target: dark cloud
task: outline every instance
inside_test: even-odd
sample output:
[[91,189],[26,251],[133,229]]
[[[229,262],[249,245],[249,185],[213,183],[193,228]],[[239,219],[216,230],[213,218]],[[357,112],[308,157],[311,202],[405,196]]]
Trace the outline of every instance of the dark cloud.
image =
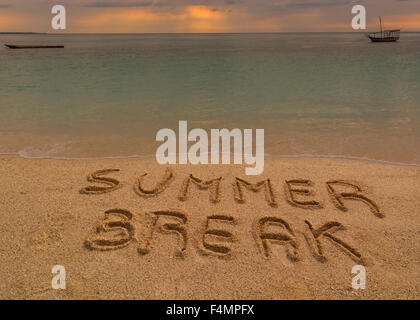
[[308,1],[299,1],[295,2],[295,1],[288,4],[288,7],[295,8],[308,8],[323,7],[342,6],[347,5],[353,2],[354,1],[348,0],[342,0],[334,1],[328,0],[330,1],[314,1],[316,2]]
[[10,8],[13,6],[10,4],[0,4],[0,8]]
[[182,7],[188,5],[197,5],[214,6],[233,5],[237,5],[241,4],[245,6],[253,5],[252,1],[247,4],[246,0],[185,0],[174,0],[158,1],[154,0],[134,1],[130,1],[107,0],[103,1],[92,1],[88,3],[81,4],[82,7],[103,8],[119,8],[142,7]]
[[100,8],[120,8],[139,7],[146,7],[153,6],[155,2],[151,1],[143,1],[127,2],[97,1],[99,2],[95,2],[84,5],[85,7]]

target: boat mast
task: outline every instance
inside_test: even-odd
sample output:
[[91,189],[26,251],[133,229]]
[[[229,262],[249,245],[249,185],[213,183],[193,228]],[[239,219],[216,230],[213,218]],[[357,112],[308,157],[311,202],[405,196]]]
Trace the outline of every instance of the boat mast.
[[381,37],[383,37],[383,34],[382,21],[381,17],[379,17],[380,25]]

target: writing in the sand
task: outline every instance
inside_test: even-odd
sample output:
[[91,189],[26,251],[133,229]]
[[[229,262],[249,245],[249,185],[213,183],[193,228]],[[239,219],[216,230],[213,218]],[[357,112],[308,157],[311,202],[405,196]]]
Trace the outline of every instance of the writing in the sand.
[[[86,248],[103,251],[120,249],[137,242],[138,253],[142,255],[149,255],[157,241],[156,232],[170,233],[177,237],[176,256],[183,257],[187,254],[192,234],[199,239],[193,242],[197,252],[203,255],[214,255],[220,257],[231,256],[234,252],[238,239],[234,229],[240,223],[238,217],[227,214],[208,215],[203,219],[200,232],[191,230],[190,222],[192,214],[181,210],[158,210],[145,213],[141,216],[127,209],[115,208],[106,211],[104,217],[85,242]],[[307,247],[319,262],[328,261],[323,242],[329,240],[356,262],[363,264],[364,258],[361,252],[348,242],[341,239],[336,233],[347,229],[338,221],[312,222],[308,219],[304,220],[301,230],[297,231],[286,219],[270,214],[258,218],[254,221],[252,233],[259,250],[264,258],[271,258],[273,244],[278,244],[285,247],[287,259],[293,262],[302,260],[302,250]],[[357,201],[365,205],[366,209],[379,218],[385,217],[380,208],[359,184],[343,180],[330,180],[324,183],[334,207],[346,213],[349,209],[347,205],[348,201]],[[324,208],[324,202],[316,196],[314,181],[306,179],[293,179],[284,181],[283,189],[284,197],[288,204],[302,209],[317,210]],[[240,205],[247,202],[246,190],[256,193],[263,192],[267,205],[274,208],[278,207],[279,197],[273,182],[269,178],[259,181],[249,181],[236,176],[232,184],[234,200]],[[188,201],[192,186],[196,186],[198,190],[207,190],[209,194],[209,203],[221,202],[223,177],[204,180],[191,174],[184,178],[179,188],[178,201]],[[119,171],[119,169],[107,169],[94,172],[88,176],[88,181],[97,184],[85,187],[79,191],[83,194],[100,194],[112,192],[123,187],[123,183],[110,175]],[[160,181],[151,188],[144,187],[147,172],[140,176],[135,183],[134,190],[137,195],[144,198],[155,197],[164,192],[175,181],[175,173],[167,168]],[[307,246],[301,244],[306,241]]]

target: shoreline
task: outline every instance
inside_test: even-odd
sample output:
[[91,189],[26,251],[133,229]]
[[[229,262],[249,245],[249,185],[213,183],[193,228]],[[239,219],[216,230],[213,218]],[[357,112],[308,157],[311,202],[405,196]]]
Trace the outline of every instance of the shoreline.
[[[364,157],[337,155],[312,155],[308,154],[292,155],[281,155],[265,154],[264,159],[277,159],[281,160],[294,159],[311,159],[316,160],[325,159],[362,162],[371,163],[376,163],[386,165],[408,167],[420,167],[420,163],[410,163],[395,161],[381,160]],[[113,160],[155,160],[156,154],[144,155],[115,156],[95,157],[89,157],[85,158],[81,157],[71,157],[49,156],[27,156],[16,153],[0,153],[0,157],[13,157],[31,160],[47,160],[70,161],[90,161]],[[220,153],[221,156],[224,153]]]

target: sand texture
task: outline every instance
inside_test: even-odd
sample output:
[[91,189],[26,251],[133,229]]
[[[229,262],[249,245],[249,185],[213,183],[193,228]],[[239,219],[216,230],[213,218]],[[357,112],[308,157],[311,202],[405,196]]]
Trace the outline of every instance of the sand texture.
[[[247,177],[242,166],[158,166],[154,159],[100,160],[64,160],[30,159],[2,156],[0,160],[0,242],[0,298],[5,299],[384,299],[418,299],[420,291],[420,168],[350,160],[328,159],[266,159],[264,175]],[[51,286],[53,265],[63,265],[67,273],[65,290],[54,290]],[[352,268],[355,264],[366,267],[366,290],[352,289]]]

